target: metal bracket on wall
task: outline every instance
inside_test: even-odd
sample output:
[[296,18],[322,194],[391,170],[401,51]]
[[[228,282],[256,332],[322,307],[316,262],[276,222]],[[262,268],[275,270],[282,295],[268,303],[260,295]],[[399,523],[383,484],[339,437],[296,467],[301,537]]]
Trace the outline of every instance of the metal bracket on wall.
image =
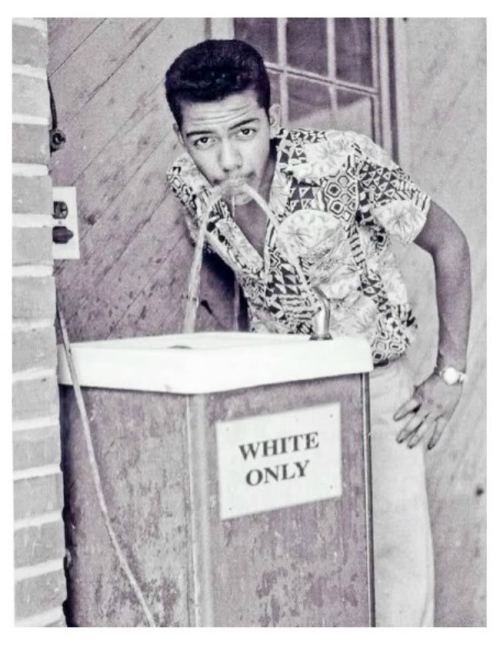
[[80,259],[79,244],[78,225],[76,191],[76,187],[53,187],[53,217],[55,221],[53,229],[53,259]]
[[[54,259],[80,259],[77,214],[76,187],[53,187],[53,217],[56,222],[52,230],[53,254]],[[63,131],[58,128],[56,104],[51,85],[48,79],[48,85],[50,101],[51,121],[51,127],[49,132],[50,148],[51,155],[62,148],[66,142],[66,137]]]
[[66,142],[66,137],[63,131],[58,128],[57,115],[55,100],[50,82],[48,79],[48,85],[50,101],[51,119],[52,122],[49,134],[50,142],[50,150],[51,154],[62,148]]

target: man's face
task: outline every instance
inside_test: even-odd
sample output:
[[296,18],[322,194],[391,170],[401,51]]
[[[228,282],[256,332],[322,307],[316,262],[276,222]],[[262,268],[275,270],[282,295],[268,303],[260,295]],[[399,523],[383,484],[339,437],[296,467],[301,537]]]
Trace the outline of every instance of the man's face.
[[225,182],[236,204],[245,204],[252,199],[238,188],[244,181],[266,198],[274,164],[270,152],[270,139],[276,134],[278,126],[279,106],[272,106],[268,117],[265,110],[258,105],[256,94],[251,88],[242,92],[233,94],[219,101],[197,102],[182,102],[183,123],[179,133],[186,148],[199,170],[213,186],[219,186]]

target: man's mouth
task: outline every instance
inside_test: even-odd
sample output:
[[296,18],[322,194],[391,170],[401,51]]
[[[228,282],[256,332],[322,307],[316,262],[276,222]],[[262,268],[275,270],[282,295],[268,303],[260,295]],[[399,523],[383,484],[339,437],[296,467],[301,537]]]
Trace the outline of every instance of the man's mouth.
[[226,187],[230,189],[239,188],[244,184],[248,182],[248,177],[238,176],[240,177],[232,177],[222,181],[221,184],[222,187]]
[[240,195],[246,192],[244,190],[244,185],[249,183],[250,177],[240,177],[232,177],[220,182],[219,187],[223,193],[229,196],[233,196]]
[[229,187],[241,187],[245,182],[245,178],[231,178],[227,180],[226,180],[224,184]]

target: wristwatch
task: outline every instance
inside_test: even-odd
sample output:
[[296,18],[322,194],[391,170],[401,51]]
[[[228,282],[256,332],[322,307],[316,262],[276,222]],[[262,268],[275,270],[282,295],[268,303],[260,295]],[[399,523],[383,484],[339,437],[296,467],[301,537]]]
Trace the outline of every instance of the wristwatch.
[[466,373],[462,372],[451,366],[448,366],[440,369],[436,368],[435,371],[438,376],[448,385],[453,386],[451,385],[461,384],[465,382],[467,378]]

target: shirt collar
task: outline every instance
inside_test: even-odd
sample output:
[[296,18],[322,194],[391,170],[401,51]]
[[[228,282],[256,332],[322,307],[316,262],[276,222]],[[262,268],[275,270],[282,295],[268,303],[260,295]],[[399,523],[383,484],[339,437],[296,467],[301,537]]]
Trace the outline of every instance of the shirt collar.
[[[319,179],[307,172],[307,157],[302,142],[303,138],[307,135],[307,131],[299,129],[295,130],[290,130],[282,128],[273,140],[276,150],[276,165],[279,172],[308,184],[319,185]],[[208,181],[198,169],[189,154],[185,152],[176,159],[167,175],[171,179],[173,175],[177,176],[196,196],[209,193],[212,187]]]
[[300,182],[304,182],[308,184],[319,185],[319,179],[315,177],[307,171],[308,158],[302,142],[306,138],[309,131],[302,129],[296,129],[292,130],[282,129],[278,138],[276,162],[279,169],[285,175],[293,177]]

